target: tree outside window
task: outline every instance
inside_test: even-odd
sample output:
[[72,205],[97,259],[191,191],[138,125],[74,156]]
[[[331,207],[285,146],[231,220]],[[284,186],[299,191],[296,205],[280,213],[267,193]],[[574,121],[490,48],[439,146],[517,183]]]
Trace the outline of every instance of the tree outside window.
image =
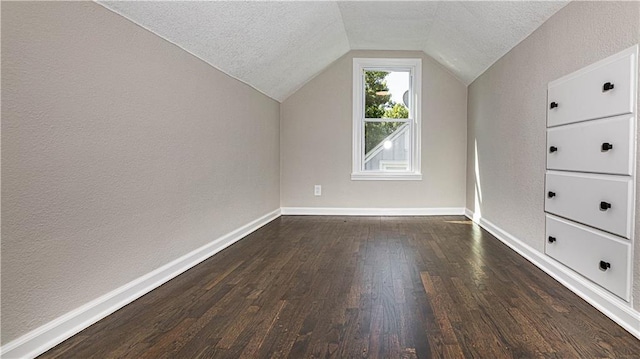
[[[409,118],[409,110],[405,104],[394,102],[388,88],[386,78],[389,72],[383,71],[365,71],[365,118],[374,118],[405,119]],[[383,121],[385,122],[367,122],[365,128],[365,154],[368,153],[382,141],[401,127],[405,122]]]

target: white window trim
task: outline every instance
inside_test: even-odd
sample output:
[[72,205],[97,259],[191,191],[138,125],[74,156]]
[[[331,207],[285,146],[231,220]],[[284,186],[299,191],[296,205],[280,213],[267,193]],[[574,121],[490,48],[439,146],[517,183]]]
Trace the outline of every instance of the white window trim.
[[[404,161],[384,160],[380,160],[380,166],[383,167],[390,167],[399,166],[405,165],[406,162]],[[387,172],[390,172],[399,171],[406,172],[403,170],[387,170]]]
[[[421,59],[371,58],[353,58],[353,131],[352,154],[352,167],[351,180],[422,180],[421,167],[421,80]],[[383,71],[404,70],[409,70],[411,75],[412,98],[410,102],[411,106],[409,117],[413,119],[411,133],[410,171],[391,172],[387,171],[364,171],[363,165],[364,153],[364,80],[362,74],[364,69],[378,69]]]

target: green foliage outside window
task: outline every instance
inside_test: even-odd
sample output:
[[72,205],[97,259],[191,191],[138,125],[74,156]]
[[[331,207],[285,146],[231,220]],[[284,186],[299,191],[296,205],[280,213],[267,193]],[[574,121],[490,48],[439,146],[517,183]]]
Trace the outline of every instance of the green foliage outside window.
[[[387,86],[385,78],[389,73],[382,71],[365,71],[365,118],[409,118],[409,113],[408,108],[403,104],[392,101]],[[365,154],[369,152],[387,137],[403,125],[403,122],[365,122]]]

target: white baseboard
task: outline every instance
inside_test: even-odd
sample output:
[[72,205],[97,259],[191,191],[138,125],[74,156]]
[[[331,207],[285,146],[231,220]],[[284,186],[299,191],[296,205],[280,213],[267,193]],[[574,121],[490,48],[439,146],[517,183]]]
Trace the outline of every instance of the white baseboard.
[[534,249],[515,237],[484,218],[477,216],[469,209],[465,209],[465,216],[471,219],[506,245],[555,279],[636,337],[640,340],[640,313],[632,308],[630,304],[626,302],[568,268],[542,253]]
[[348,216],[424,216],[447,215],[465,215],[465,209],[461,207],[441,208],[339,208],[317,207],[281,207],[282,215],[325,215]]
[[0,350],[0,358],[32,358],[41,354],[96,322],[196,265],[280,216],[280,209],[277,209],[179,258],[80,307],[4,345]]

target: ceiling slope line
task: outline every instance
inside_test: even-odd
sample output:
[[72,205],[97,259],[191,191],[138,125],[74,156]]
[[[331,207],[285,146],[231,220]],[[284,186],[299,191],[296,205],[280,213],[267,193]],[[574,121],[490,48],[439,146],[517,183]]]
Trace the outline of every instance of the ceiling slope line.
[[[544,24],[552,18],[548,16],[548,18],[535,28],[533,29],[521,39],[514,45],[503,53],[494,61],[484,68],[472,81],[467,84],[468,87],[474,82],[494,65],[502,59],[518,46],[524,41],[536,32]],[[564,5],[554,13],[554,14],[561,10],[569,4],[571,0],[569,1],[565,1]]]
[[150,29],[147,27],[131,19],[125,15],[121,13],[116,10],[109,7],[102,3],[97,0],[92,0],[92,2],[98,5],[125,19],[135,25],[152,34],[173,45],[192,56],[201,61],[207,65],[221,72],[227,76],[247,86],[265,96],[281,104],[281,101],[269,95],[263,91],[257,88],[251,84],[235,76],[222,69],[217,67],[201,57],[187,49]]

